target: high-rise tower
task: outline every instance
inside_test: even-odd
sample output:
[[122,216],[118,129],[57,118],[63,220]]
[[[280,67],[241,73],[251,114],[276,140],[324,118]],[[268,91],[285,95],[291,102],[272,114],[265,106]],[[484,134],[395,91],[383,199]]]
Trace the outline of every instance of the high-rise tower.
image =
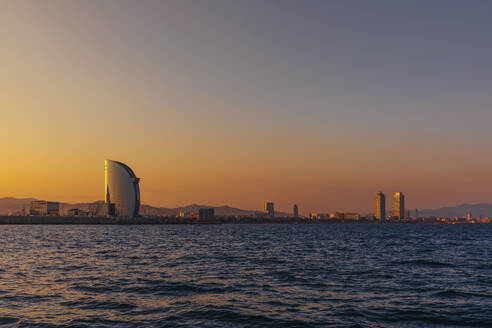
[[298,207],[297,204],[294,204],[293,209],[293,216],[295,217],[299,217]]
[[405,198],[402,192],[396,192],[394,196],[394,216],[398,217],[398,219],[404,219],[405,217]]
[[139,178],[137,178],[132,170],[126,165],[120,162],[109,160],[105,160],[105,202],[108,204],[114,204],[116,216],[127,217],[134,217],[138,216],[140,201]]
[[386,201],[384,193],[380,192],[379,191],[376,195],[375,200],[375,214],[376,218],[380,220],[384,220],[386,217]]
[[274,207],[274,203],[272,202],[265,202],[264,207],[264,213],[269,216],[273,217],[275,214]]

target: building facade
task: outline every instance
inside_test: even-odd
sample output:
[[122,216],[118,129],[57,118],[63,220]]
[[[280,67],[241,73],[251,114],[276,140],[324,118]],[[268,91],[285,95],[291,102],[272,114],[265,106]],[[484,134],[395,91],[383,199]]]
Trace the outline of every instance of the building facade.
[[59,203],[57,202],[52,202],[41,200],[36,200],[38,201],[33,201],[31,202],[30,211],[29,211],[31,215],[52,216],[59,216]]
[[209,221],[214,219],[215,217],[215,213],[214,208],[200,208],[199,211],[199,215],[198,217],[199,221]]
[[360,214],[358,213],[343,213],[343,219],[346,220],[360,220]]
[[126,165],[120,162],[109,160],[105,160],[105,204],[114,204],[114,215],[121,217],[137,217],[139,212],[140,204],[140,197],[139,180],[131,169]]
[[310,219],[317,220],[327,220],[331,218],[330,213],[310,213],[309,216]]
[[376,195],[375,200],[375,215],[376,219],[383,220],[386,218],[386,201],[384,193],[380,192],[379,191]]
[[88,215],[92,217],[112,217],[116,215],[115,212],[115,204],[113,203],[102,203],[98,202],[89,205]]
[[398,217],[398,219],[404,219],[405,217],[405,198],[402,192],[396,192],[394,196],[394,216]]
[[268,216],[272,216],[272,218],[275,214],[274,207],[274,203],[272,202],[265,202],[264,207],[264,213]]

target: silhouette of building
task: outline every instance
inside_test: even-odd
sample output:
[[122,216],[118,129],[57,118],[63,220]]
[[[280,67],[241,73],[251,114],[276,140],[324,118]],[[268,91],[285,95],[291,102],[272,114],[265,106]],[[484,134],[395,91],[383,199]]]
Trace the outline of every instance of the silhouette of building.
[[299,217],[298,207],[297,204],[294,204],[293,211],[293,216],[295,217]]
[[31,201],[30,211],[29,211],[31,215],[36,215],[47,216],[45,215],[54,216],[59,216],[59,207],[60,207],[58,202],[52,202],[41,200]]
[[402,192],[396,192],[394,196],[394,216],[398,217],[398,219],[404,219],[405,217],[405,198]]
[[[140,199],[139,180],[128,166],[120,162],[109,160],[105,160],[105,203],[107,204],[114,204],[114,215],[121,217],[137,217],[139,212],[140,204]],[[108,205],[108,209],[112,209],[110,205]]]
[[214,208],[200,208],[199,211],[199,218],[198,216],[199,221],[207,221],[215,219]]
[[310,219],[317,220],[327,220],[331,218],[329,213],[310,213],[309,216]]
[[115,204],[113,203],[106,203],[98,202],[89,205],[88,215],[92,217],[110,217],[115,216]]
[[330,218],[336,220],[359,220],[360,218],[360,214],[358,213],[348,213],[338,212],[334,212],[329,215]]
[[87,212],[77,208],[71,208],[73,209],[69,209],[67,213],[68,213],[68,216],[87,216],[88,214]]
[[343,213],[343,219],[348,220],[360,220],[360,214],[358,213]]
[[415,209],[415,219],[418,219],[419,217],[419,213],[418,209]]
[[274,203],[272,202],[265,202],[264,205],[264,213],[268,216],[272,216],[272,218],[275,214],[274,207]]
[[335,213],[331,213],[330,216],[331,219],[342,220],[344,219],[344,213],[338,212],[333,212]]
[[384,220],[386,217],[386,201],[384,193],[380,192],[379,191],[376,195],[375,200],[375,214],[376,218],[380,220]]

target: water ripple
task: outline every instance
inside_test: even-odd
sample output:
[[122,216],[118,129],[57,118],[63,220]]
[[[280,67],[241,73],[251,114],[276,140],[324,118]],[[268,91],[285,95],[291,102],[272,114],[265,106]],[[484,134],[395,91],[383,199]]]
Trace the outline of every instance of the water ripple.
[[184,226],[0,226],[0,327],[285,327],[492,327],[492,225],[433,226],[421,225],[384,226],[370,225],[240,225]]

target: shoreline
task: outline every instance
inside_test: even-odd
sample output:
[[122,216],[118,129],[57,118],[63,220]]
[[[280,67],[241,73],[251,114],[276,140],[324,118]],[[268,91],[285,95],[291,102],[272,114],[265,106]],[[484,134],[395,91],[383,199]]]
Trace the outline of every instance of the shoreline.
[[268,217],[217,217],[211,220],[201,221],[191,218],[159,217],[116,218],[102,217],[84,217],[62,216],[0,216],[0,225],[174,225],[178,224],[185,225],[209,225],[232,224],[361,224],[374,225],[417,224],[433,225],[440,224],[488,224],[477,222],[465,222],[461,221],[457,222],[421,221],[394,221],[379,222],[372,220],[367,220],[363,219],[359,220],[314,220],[305,218],[285,217],[272,218]]

